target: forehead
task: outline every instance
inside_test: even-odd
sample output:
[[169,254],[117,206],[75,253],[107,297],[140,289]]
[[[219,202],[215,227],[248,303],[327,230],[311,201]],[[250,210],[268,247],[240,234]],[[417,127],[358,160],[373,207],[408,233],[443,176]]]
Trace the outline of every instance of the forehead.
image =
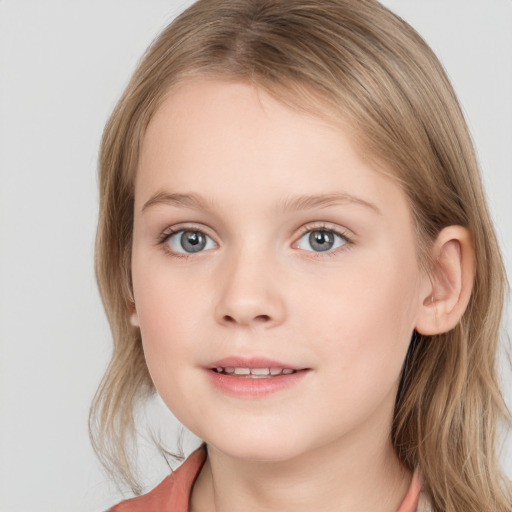
[[401,191],[367,156],[357,143],[356,130],[344,120],[329,118],[318,108],[319,115],[295,108],[273,97],[262,89],[243,83],[214,80],[202,80],[182,84],[171,91],[154,114],[143,139],[136,181],[136,202],[139,206],[153,194],[162,191],[187,193],[192,191],[208,195],[217,195],[220,201],[237,196],[241,202],[275,201],[279,195],[346,193],[378,203],[383,190],[389,190],[400,197]]

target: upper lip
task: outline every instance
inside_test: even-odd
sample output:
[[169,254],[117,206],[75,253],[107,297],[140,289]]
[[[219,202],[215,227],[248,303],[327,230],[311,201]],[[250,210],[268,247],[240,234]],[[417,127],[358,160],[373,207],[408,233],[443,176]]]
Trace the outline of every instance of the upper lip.
[[247,368],[251,369],[268,368],[281,368],[297,370],[305,369],[306,368],[291,364],[269,359],[268,358],[254,357],[229,356],[210,363],[206,366],[209,368],[225,368],[229,367],[234,368]]

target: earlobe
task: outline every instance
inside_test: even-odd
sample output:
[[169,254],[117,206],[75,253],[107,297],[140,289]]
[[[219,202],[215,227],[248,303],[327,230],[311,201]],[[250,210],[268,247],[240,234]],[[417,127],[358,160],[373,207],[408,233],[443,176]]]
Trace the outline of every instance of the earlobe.
[[133,307],[133,310],[129,317],[130,325],[134,327],[139,327],[139,321],[137,313],[135,309],[135,304]]
[[415,327],[420,334],[433,335],[447,332],[455,327],[464,313],[470,300],[474,277],[475,267],[473,242],[469,230],[461,226],[450,226],[443,229],[439,234],[432,248],[432,266],[429,277],[429,285],[424,295]]

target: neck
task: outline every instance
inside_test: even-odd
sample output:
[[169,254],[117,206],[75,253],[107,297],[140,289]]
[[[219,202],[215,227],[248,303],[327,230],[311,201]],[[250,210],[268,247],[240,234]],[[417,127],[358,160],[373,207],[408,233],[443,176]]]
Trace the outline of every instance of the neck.
[[307,451],[296,457],[285,461],[257,461],[234,459],[209,446],[207,460],[195,484],[191,499],[191,512],[233,512],[242,510],[248,512],[265,510],[269,512],[288,510],[299,512],[318,510],[325,512],[396,512],[405,496],[412,476],[399,462],[388,438],[374,436],[370,442],[356,442],[352,439],[341,439]]

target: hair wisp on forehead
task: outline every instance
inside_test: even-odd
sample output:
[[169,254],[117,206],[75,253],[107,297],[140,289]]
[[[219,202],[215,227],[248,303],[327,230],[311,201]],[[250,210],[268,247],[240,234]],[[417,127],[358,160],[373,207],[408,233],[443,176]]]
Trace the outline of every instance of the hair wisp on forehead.
[[140,144],[152,115],[173,86],[198,77],[245,81],[260,87],[287,104],[351,124],[362,148],[393,175],[407,193],[416,225],[420,255],[427,255],[427,248],[443,227],[460,224],[472,232],[477,265],[473,295],[464,317],[454,330],[434,337],[414,335],[404,367],[395,409],[392,442],[401,461],[410,468],[419,466],[436,510],[447,512],[511,511],[510,498],[496,458],[496,422],[508,416],[497,382],[496,358],[506,279],[494,230],[487,208],[472,142],[456,96],[439,61],[419,35],[405,22],[374,0],[198,0],[163,31],[146,53],[105,128],[100,154],[100,207],[96,251],[97,279],[114,338],[114,353],[91,410],[91,437],[106,467],[117,468],[134,490],[138,491],[128,448],[134,433],[134,411],[138,403],[155,392],[143,356],[140,335],[128,324],[132,305],[130,269],[134,187]]

